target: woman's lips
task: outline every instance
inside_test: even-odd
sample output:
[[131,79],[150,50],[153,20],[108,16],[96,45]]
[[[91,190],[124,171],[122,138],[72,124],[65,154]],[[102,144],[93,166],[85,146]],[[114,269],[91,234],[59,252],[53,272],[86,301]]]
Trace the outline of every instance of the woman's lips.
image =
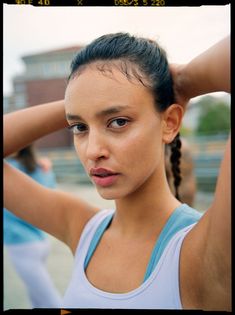
[[100,177],[93,175],[92,178],[96,185],[102,186],[103,187],[107,187],[113,185],[116,180],[119,175],[120,174],[114,174],[116,175],[111,175],[104,177]]
[[107,169],[101,168],[92,168],[90,171],[90,175],[92,178],[95,184],[99,186],[106,187],[111,186],[117,179],[120,174]]

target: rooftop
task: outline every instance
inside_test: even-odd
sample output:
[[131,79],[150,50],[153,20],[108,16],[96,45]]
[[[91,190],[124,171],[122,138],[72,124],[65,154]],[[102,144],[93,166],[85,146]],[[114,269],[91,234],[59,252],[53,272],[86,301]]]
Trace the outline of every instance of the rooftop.
[[34,57],[42,57],[51,56],[57,54],[71,52],[71,53],[82,49],[84,47],[82,46],[69,46],[71,47],[66,47],[58,49],[48,50],[50,51],[41,52],[33,54],[23,56],[22,58],[23,60]]

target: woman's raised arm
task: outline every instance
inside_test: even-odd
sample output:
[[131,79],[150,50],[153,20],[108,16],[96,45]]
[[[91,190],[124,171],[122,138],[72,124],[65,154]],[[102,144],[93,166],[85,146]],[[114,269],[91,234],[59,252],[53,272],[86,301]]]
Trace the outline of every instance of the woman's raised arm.
[[[4,207],[5,207],[24,220],[54,236],[68,245],[74,253],[80,235],[85,224],[88,220],[98,209],[88,204],[84,201],[72,195],[44,187],[25,174],[9,165],[8,163],[4,162]],[[4,157],[8,156],[31,143],[41,137],[68,126],[65,116],[64,100],[54,102],[36,106],[7,114],[4,117]]]
[[[207,310],[231,310],[231,176],[230,137],[228,138],[224,156],[221,164],[213,202],[200,221],[195,226],[186,237],[182,251],[183,256],[187,262],[182,262],[182,266],[181,275],[184,280],[183,283],[182,292],[186,292],[192,288],[196,290],[191,296],[201,297],[196,301],[201,308]],[[230,39],[227,37],[216,44],[194,59],[186,65],[172,65],[172,69],[176,98],[176,102],[185,106],[189,99],[196,96],[208,93],[219,91],[230,92]],[[196,303],[192,299],[191,303]]]
[[3,129],[4,143],[4,157],[5,157],[21,149],[41,137],[65,127],[68,125],[65,115],[64,100],[52,102],[40,105],[34,106],[10,113],[4,115]]
[[176,98],[176,102],[184,106],[191,98],[208,93],[222,91],[230,93],[230,37],[228,36],[217,43],[195,58],[187,64],[183,65],[172,64],[170,66],[174,82],[174,89]]

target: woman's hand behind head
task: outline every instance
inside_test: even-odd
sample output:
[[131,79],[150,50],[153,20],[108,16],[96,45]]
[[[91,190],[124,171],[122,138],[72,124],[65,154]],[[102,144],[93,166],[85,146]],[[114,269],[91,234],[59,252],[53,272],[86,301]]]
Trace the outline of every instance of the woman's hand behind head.
[[187,94],[187,89],[186,91],[185,86],[187,86],[186,82],[187,78],[183,75],[183,70],[185,66],[184,64],[170,64],[169,66],[170,70],[173,80],[174,92],[175,98],[175,102],[180,105],[185,109],[190,99],[190,98]]

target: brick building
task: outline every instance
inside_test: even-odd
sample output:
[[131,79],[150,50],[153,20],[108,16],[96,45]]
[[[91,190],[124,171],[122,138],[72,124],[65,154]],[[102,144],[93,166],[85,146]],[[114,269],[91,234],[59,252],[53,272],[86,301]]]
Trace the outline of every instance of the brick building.
[[[74,56],[82,47],[77,45],[76,47],[72,47],[35,54],[22,57],[22,59],[25,65],[25,71],[24,73],[13,78],[13,94],[11,97],[5,98],[4,103],[5,101],[4,111],[7,112],[47,102],[63,99],[65,91],[67,78],[69,74],[71,61]],[[36,146],[42,148],[70,147],[72,144],[72,134],[67,130],[60,130],[42,138],[36,141]]]

